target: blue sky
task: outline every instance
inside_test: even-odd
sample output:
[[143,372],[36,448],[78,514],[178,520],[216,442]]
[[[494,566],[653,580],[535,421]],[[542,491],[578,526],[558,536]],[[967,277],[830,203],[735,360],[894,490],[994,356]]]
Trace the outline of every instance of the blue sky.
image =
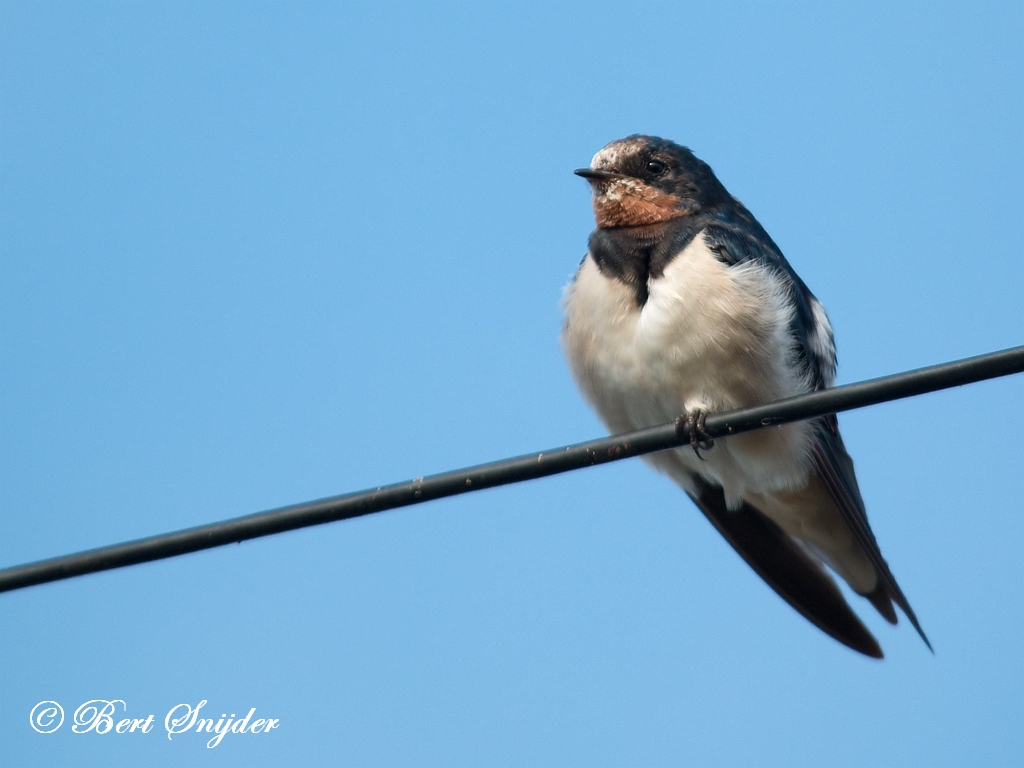
[[[2,2],[0,27],[0,566],[14,564],[598,436],[604,431],[578,395],[558,349],[560,292],[583,254],[592,219],[586,183],[570,174],[607,141],[638,131],[690,145],[760,220],[831,313],[843,383],[1024,343],[1024,285],[1024,13],[1016,3],[825,8],[733,4],[587,5],[40,4]],[[1020,555],[1024,379],[1016,377],[841,416],[877,538],[937,650],[931,656],[905,621],[895,630],[858,605],[888,654],[881,664],[852,654],[798,617],[741,562],[676,488],[635,460],[0,596],[0,762],[11,765],[1012,765],[1024,761],[1024,575]],[[280,718],[272,733],[231,737],[212,750],[194,733],[167,740],[162,717],[176,704],[206,700],[210,711]],[[72,711],[89,699],[124,699],[130,717],[156,716],[151,734],[71,734]],[[29,728],[28,713],[42,699],[62,703],[70,721],[50,736]]]

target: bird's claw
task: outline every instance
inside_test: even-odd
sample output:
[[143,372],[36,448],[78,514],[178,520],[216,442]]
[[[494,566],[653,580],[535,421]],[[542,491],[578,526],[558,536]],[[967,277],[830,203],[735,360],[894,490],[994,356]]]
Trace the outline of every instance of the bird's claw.
[[689,443],[700,461],[706,461],[700,450],[710,450],[714,445],[714,441],[705,431],[706,412],[701,409],[696,409],[686,413],[677,420],[677,430],[681,433],[689,436]]

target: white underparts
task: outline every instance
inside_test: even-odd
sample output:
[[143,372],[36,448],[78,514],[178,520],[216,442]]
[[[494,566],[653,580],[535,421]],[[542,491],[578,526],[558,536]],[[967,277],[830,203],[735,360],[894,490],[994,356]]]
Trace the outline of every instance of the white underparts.
[[823,305],[815,298],[811,296],[810,303],[815,325],[808,332],[808,341],[812,354],[817,358],[825,387],[830,387],[834,384],[836,361],[836,353],[832,329]]
[[[794,311],[781,275],[752,262],[728,267],[711,252],[700,234],[671,261],[661,277],[649,280],[647,301],[640,307],[633,287],[602,273],[589,255],[564,293],[565,321],[561,340],[573,373],[584,394],[612,433],[670,422],[683,413],[698,408],[713,412],[763,403],[809,391],[813,384],[798,363],[796,342],[790,331]],[[745,501],[754,505],[836,571],[858,592],[868,594],[876,585],[876,573],[812,467],[813,428],[804,422],[719,439],[700,461],[689,446],[646,456],[644,460],[693,493],[693,474],[722,487],[728,507],[735,510]],[[812,308],[817,327],[808,340],[829,382],[834,368],[833,334],[820,304],[814,300]]]
[[[669,422],[688,409],[719,411],[757,404],[810,390],[810,383],[800,372],[790,328],[793,311],[778,275],[752,262],[731,267],[719,261],[700,234],[668,264],[663,276],[649,281],[649,297],[642,307],[637,305],[634,291],[622,282],[602,274],[590,256],[583,263],[565,295],[566,321],[561,339],[578,385],[611,431],[622,431]],[[723,487],[729,507],[737,508],[748,493],[798,489],[807,483],[810,449],[810,428],[805,424],[794,424],[722,440],[701,462],[689,448],[674,452],[685,468]]]

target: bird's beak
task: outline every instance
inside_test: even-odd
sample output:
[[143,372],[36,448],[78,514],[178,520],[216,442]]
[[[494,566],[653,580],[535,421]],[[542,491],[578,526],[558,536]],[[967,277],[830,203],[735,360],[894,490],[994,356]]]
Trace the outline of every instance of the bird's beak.
[[591,182],[600,181],[607,181],[623,177],[622,174],[614,172],[602,170],[598,170],[589,168],[581,168],[574,171],[575,174]]

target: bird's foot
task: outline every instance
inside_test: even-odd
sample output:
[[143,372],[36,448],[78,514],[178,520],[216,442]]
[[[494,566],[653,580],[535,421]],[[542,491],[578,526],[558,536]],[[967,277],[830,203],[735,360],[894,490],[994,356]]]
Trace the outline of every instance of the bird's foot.
[[714,441],[705,431],[706,412],[701,409],[693,409],[677,419],[677,433],[689,436],[689,442],[697,457],[702,461],[706,461],[700,450],[710,450],[714,445]]

